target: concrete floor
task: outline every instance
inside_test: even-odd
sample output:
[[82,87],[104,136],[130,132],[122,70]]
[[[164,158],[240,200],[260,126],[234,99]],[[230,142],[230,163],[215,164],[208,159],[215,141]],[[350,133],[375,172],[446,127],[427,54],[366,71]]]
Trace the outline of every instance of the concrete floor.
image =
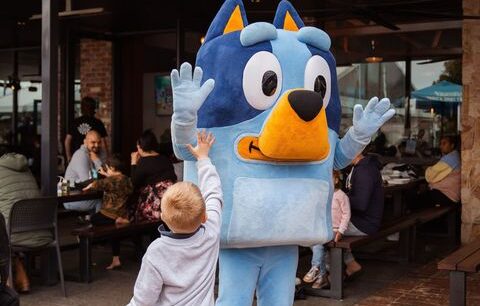
[[[364,268],[362,274],[352,281],[345,284],[345,299],[341,301],[318,297],[309,297],[305,300],[294,301],[296,306],[351,305],[371,306],[396,305],[444,305],[448,299],[448,274],[443,271],[436,271],[436,261],[447,254],[442,248],[443,242],[435,238],[433,248],[429,243],[431,256],[429,263],[425,264],[406,263],[402,264],[375,260],[359,260]],[[59,284],[50,287],[39,284],[39,280],[33,277],[31,292],[21,296],[21,306],[97,306],[124,305],[129,302],[140,264],[134,255],[133,245],[127,242],[122,244],[122,258],[123,266],[121,270],[109,271],[104,270],[111,260],[110,246],[95,245],[93,251],[93,260],[96,264],[93,270],[94,282],[87,284],[67,281],[66,285],[68,297],[63,298]],[[469,278],[469,305],[480,305],[480,274]],[[62,252],[65,274],[75,274],[77,268],[78,258],[77,250]],[[70,235],[73,219],[67,223],[63,220],[61,226],[61,244],[75,243],[75,238]],[[302,256],[299,263],[299,275],[302,276],[309,268],[310,255]],[[371,245],[368,250],[375,253],[378,259],[380,249],[385,249],[386,242]]]

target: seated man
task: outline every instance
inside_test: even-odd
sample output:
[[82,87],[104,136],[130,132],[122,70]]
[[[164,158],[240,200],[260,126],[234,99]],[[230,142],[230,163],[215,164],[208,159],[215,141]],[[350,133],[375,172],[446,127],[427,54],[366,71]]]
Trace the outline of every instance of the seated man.
[[[0,152],[0,212],[4,217],[7,224],[13,204],[21,200],[40,196],[39,189],[33,176],[28,167],[27,158],[23,155],[12,153],[8,153]],[[39,231],[34,233],[30,232],[20,233],[12,235],[11,240],[12,245],[27,247],[31,248],[43,246],[51,242],[53,238],[50,231]],[[14,284],[18,292],[25,292],[29,291],[29,281],[23,265],[18,257],[14,257],[13,264],[13,268],[15,275]]]
[[[65,179],[79,183],[84,182],[91,179],[95,179],[99,169],[102,165],[106,157],[104,151],[100,148],[101,141],[101,137],[99,133],[93,130],[92,130],[87,133],[83,144],[74,154],[66,170]],[[101,199],[96,200],[81,201],[64,203],[66,210],[88,211],[92,210],[99,211],[101,204]]]
[[[352,160],[353,167],[347,178],[346,186],[347,186],[351,210],[351,218],[348,226],[344,234],[346,236],[355,236],[370,235],[375,233],[379,230],[382,221],[384,205],[384,198],[383,183],[380,171],[381,165],[377,158],[373,155],[365,155],[365,150]],[[360,264],[356,262],[351,252],[346,252],[345,258],[346,270],[348,277],[361,270]]]
[[431,190],[429,191],[430,204],[437,205],[453,205],[460,201],[460,192],[461,176],[460,171],[461,165],[459,152],[456,149],[456,142],[454,137],[446,136],[441,139],[440,144],[440,150],[443,156],[436,164],[426,169],[425,177]]

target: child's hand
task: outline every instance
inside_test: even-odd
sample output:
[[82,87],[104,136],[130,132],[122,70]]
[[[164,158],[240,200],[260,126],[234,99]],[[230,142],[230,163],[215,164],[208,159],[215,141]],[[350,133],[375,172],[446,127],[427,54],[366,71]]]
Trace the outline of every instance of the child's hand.
[[138,151],[136,151],[131,153],[131,165],[137,165],[138,162],[140,158],[140,155]]
[[208,133],[208,134],[204,131],[202,131],[197,133],[197,144],[194,148],[192,145],[188,144],[187,143],[187,147],[192,154],[198,160],[208,158],[208,156],[210,149],[215,141],[215,138],[212,133]]
[[[108,176],[108,174],[103,167],[101,167],[98,169],[98,173],[106,177]],[[108,167],[107,165],[106,167]]]
[[90,183],[90,184],[81,190],[86,191],[87,191],[93,188],[93,183]]
[[115,221],[115,223],[119,225],[122,224],[128,224],[131,222],[128,219],[120,217],[117,217]]
[[342,234],[339,232],[337,232],[335,233],[334,242],[339,242],[342,238]]

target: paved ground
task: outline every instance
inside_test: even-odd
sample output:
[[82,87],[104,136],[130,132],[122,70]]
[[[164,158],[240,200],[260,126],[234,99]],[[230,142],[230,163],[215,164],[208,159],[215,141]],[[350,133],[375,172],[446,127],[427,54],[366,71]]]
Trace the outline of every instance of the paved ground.
[[[429,305],[448,305],[448,273],[436,271],[436,261],[443,256],[445,252],[434,248],[431,253],[433,257],[428,264],[402,264],[372,260],[361,260],[365,271],[352,282],[346,284],[344,301],[338,301],[317,297],[309,297],[305,300],[296,301],[295,306],[324,305],[350,305],[373,306],[393,305],[397,306],[406,305],[418,306]],[[94,282],[90,284],[84,284],[72,282],[66,282],[68,298],[63,298],[59,285],[49,287],[39,284],[37,279],[33,279],[32,293],[21,296],[21,306],[86,306],[125,305],[131,297],[133,287],[139,267],[139,263],[134,257],[133,248],[128,244],[122,246],[123,268],[117,271],[105,271],[104,267],[110,262],[110,250],[108,246],[96,246],[93,251],[93,256],[96,263],[94,270]],[[468,289],[469,305],[480,305],[480,276],[469,277]],[[62,253],[66,273],[74,274],[77,261],[77,252],[73,250]],[[304,273],[309,267],[309,256],[301,258],[299,266],[300,274]]]
[[[103,269],[108,263],[110,251],[108,247],[97,246],[94,250],[94,258],[96,262],[94,278],[94,282],[90,284],[83,284],[72,282],[66,282],[68,297],[63,299],[59,285],[49,287],[34,283],[31,294],[21,295],[21,306],[28,306],[48,306],[84,306],[125,305],[131,297],[133,287],[140,264],[133,259],[133,252],[128,246],[123,248],[122,253],[127,253],[122,270],[108,272]],[[345,295],[346,299],[342,301],[335,301],[330,299],[308,296],[306,300],[298,301],[294,304],[300,306],[317,305],[354,305],[364,299],[387,286],[394,281],[405,275],[409,271],[415,269],[416,265],[401,265],[375,261],[363,261],[365,272],[353,282],[347,284]],[[74,273],[73,269],[77,259],[75,250],[62,253],[66,268],[66,273]],[[308,269],[308,258],[303,258],[301,265],[303,270]]]

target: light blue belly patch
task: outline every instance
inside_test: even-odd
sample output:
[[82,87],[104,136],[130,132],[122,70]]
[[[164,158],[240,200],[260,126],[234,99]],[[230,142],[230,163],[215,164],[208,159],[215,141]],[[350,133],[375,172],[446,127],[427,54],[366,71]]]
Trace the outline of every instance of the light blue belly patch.
[[299,245],[308,246],[328,241],[330,234],[325,231],[328,227],[326,217],[330,212],[327,204],[329,199],[330,190],[328,181],[314,179],[288,178],[268,179],[239,177],[234,181],[233,202],[231,222],[228,228],[227,239],[228,246],[236,248],[249,247],[253,245],[265,246],[280,245]]

